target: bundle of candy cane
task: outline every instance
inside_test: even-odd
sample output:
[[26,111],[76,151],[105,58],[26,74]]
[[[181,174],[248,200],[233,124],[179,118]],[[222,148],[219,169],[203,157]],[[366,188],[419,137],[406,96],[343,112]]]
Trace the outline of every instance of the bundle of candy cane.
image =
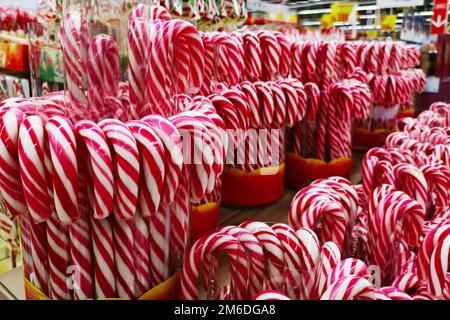
[[[450,292],[445,280],[448,266],[449,219],[430,229],[424,228],[425,213],[422,205],[405,192],[396,190],[394,186],[385,184],[375,189],[370,198],[369,210],[366,214],[360,198],[361,188],[340,177],[332,177],[316,181],[296,195],[292,202],[289,214],[289,226],[284,224],[267,225],[261,222],[249,221],[237,226],[224,227],[198,240],[189,251],[185,259],[181,275],[181,299],[249,299],[305,299],[344,300],[355,299],[378,300],[448,299]],[[353,248],[367,246],[368,253],[363,255]],[[227,265],[226,282],[218,277],[219,271],[223,273]]]
[[[224,227],[209,235],[203,237],[193,244],[185,259],[181,275],[181,298],[190,300],[202,298],[215,299],[248,299],[263,290],[277,290],[293,298],[300,298],[307,294],[309,287],[313,285],[312,279],[308,276],[321,259],[322,248],[315,233],[307,228],[301,228],[295,232],[290,226],[281,223],[270,226],[264,223],[255,221],[247,221],[238,226],[230,226]],[[229,269],[227,276],[228,284],[219,283],[218,272],[221,265],[220,271],[225,272],[223,257],[227,258]],[[323,246],[335,250],[335,245],[330,243]],[[199,280],[200,274],[204,276]]]
[[[200,90],[203,65],[203,48],[200,35],[192,25],[180,20],[165,20],[168,15],[161,7],[136,6],[130,17],[129,41],[130,51],[129,67],[130,83],[119,83],[119,58],[117,45],[111,37],[100,33],[88,43],[88,24],[80,11],[67,10],[61,32],[61,40],[66,66],[67,91],[52,93],[42,98],[5,100],[0,107],[1,148],[0,163],[0,192],[9,211],[21,224],[25,278],[51,299],[124,298],[137,298],[169,277],[182,259],[188,240],[190,200],[196,201],[212,191],[223,168],[226,146],[225,124],[218,115],[211,100],[203,96],[193,97],[189,104],[184,104],[172,94]],[[158,64],[160,73],[159,83],[145,81],[149,68]],[[173,45],[179,46],[183,58],[176,63],[160,63],[173,59]],[[148,45],[148,27],[154,28],[152,45]],[[146,97],[161,98],[156,104]]]
[[[398,164],[393,167],[390,176],[381,170],[372,172],[377,178],[378,186],[368,195],[364,191],[367,187],[367,182],[362,186],[354,186],[341,178],[332,178],[325,180],[319,180],[299,192],[292,202],[288,220],[292,228],[310,228],[317,233],[319,242],[331,241],[335,244],[339,254],[347,258],[339,262],[340,256],[336,259],[336,253],[319,268],[319,277],[315,279],[319,284],[319,289],[310,298],[333,299],[450,299],[450,294],[447,277],[449,237],[446,233],[450,222],[448,214],[442,214],[448,207],[448,195],[439,194],[441,200],[426,202],[427,194],[417,186],[421,172],[445,185],[450,183],[448,169],[430,165],[424,166],[420,170],[407,164]],[[427,220],[428,204],[438,209],[440,219]],[[435,195],[443,187],[435,184],[430,192]],[[389,162],[385,161],[384,168],[389,168]],[[324,281],[319,279],[324,272]],[[383,166],[380,160],[379,169]]]
[[[2,169],[1,192],[9,211],[18,216],[21,224],[25,275],[34,274],[34,285],[52,299],[89,298],[138,297],[154,286],[166,280],[182,256],[188,240],[189,200],[202,198],[215,184],[216,178],[223,168],[225,124],[215,112],[212,103],[205,98],[196,100],[189,108],[167,119],[156,115],[147,116],[139,120],[125,122],[115,119],[107,118],[98,123],[88,120],[73,122],[67,117],[46,115],[41,117],[39,112],[25,111],[22,105],[4,104],[1,110],[2,146],[1,165]],[[208,139],[211,149],[203,150],[199,139]],[[75,287],[71,288],[68,280],[72,276],[76,277]],[[201,164],[196,158],[201,152],[206,153]]]

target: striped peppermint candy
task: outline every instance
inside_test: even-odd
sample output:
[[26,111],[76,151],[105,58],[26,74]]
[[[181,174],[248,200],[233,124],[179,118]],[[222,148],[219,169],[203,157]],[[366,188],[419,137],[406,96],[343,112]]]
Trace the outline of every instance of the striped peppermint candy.
[[266,285],[267,287],[284,292],[283,278],[285,270],[285,260],[284,249],[282,244],[274,230],[269,226],[261,222],[253,221],[246,221],[239,226],[246,229],[250,232],[257,238],[263,248],[267,261],[267,270],[270,276],[268,278]]
[[[133,17],[133,13],[130,16],[128,24],[128,52],[129,56],[128,63],[128,71],[130,94],[130,102],[136,105],[138,109],[142,108],[145,105],[147,97],[146,78],[146,60],[148,62],[150,46],[150,25],[148,21],[139,17],[131,18]],[[134,11],[132,11],[137,14],[140,10],[136,7]],[[160,69],[155,69],[155,74],[158,70]],[[139,7],[143,9],[143,5]]]
[[208,132],[207,128],[202,122],[197,120],[196,117],[201,116],[197,111],[192,111],[179,114],[169,119],[179,131],[181,136],[183,137],[184,163],[192,166],[190,194],[193,201],[199,201],[204,195],[209,185],[211,186],[210,178],[214,165],[214,145]]
[[136,140],[128,127],[123,122],[112,119],[107,119],[100,122],[98,125],[102,130],[110,146],[113,159],[114,179],[115,186],[114,189],[114,200],[113,213],[117,220],[129,220],[133,218],[137,210],[138,194],[138,190],[140,171],[139,152]]
[[40,223],[47,220],[51,214],[50,202],[47,191],[47,185],[44,160],[44,145],[45,133],[43,120],[36,116],[31,116],[24,119],[19,130],[18,153],[19,158],[20,172],[25,199],[31,215],[35,223]]
[[[228,256],[230,263],[230,270],[231,278],[229,292],[226,293],[229,299],[245,299],[247,291],[247,281],[249,274],[249,267],[247,257],[244,249],[237,239],[229,235],[217,232],[204,237],[195,242],[189,251],[183,265],[180,282],[181,286],[181,298],[187,300],[195,300],[199,298],[198,287],[198,280],[200,268],[204,261],[208,261],[212,256],[217,255],[220,251],[224,251]],[[214,291],[213,295],[216,299],[220,294]],[[203,285],[208,288],[208,283]]]
[[[148,222],[149,224],[150,254],[152,282],[155,285],[164,281],[168,276],[170,229],[171,212],[166,210],[165,206],[161,205],[164,183],[165,172],[164,159],[164,146],[160,139],[154,130],[143,121],[129,121],[127,125],[137,141],[141,157],[141,165],[142,171],[141,178],[141,182],[143,186],[140,191],[139,204],[140,209],[139,214],[144,218],[149,218]],[[144,237],[146,232],[142,228]]]
[[149,217],[153,215],[157,212],[161,201],[163,190],[165,173],[164,158],[164,147],[160,139],[154,130],[143,121],[129,121],[127,125],[135,139],[138,145],[139,152],[141,159],[141,182],[143,187],[141,188],[139,200],[140,208],[140,214],[144,217]]
[[246,80],[250,81],[254,81],[261,80],[262,74],[262,63],[261,59],[262,52],[259,38],[256,34],[248,32],[243,35],[244,46],[245,64],[244,63],[245,69],[245,76]]
[[290,300],[289,297],[288,297],[281,293],[273,290],[265,290],[260,292],[251,299],[254,300]]
[[134,255],[135,279],[134,290],[136,297],[140,296],[149,290],[152,286],[152,279],[151,275],[152,269],[152,259],[150,246],[160,245],[151,242],[152,240],[150,235],[149,218],[142,217],[141,214],[135,214],[133,221],[134,226],[133,227]]
[[107,217],[111,214],[113,206],[114,190],[114,178],[112,156],[104,133],[100,127],[95,123],[91,121],[81,121],[75,124],[75,129],[86,147],[92,170],[92,179],[94,195],[94,209],[93,216],[97,219],[103,219]]
[[52,117],[47,122],[45,127],[49,142],[49,146],[53,170],[52,174],[53,178],[54,197],[56,213],[61,223],[68,226],[79,218],[78,201],[77,203],[78,191],[78,186],[77,182],[78,176],[77,151],[77,144],[73,125],[67,118],[59,117]]
[[113,38],[105,34],[101,34],[94,37],[91,42],[89,47],[87,64],[88,84],[88,100],[91,107],[95,109],[99,117],[105,117],[108,112],[104,103],[106,97],[117,97],[119,89],[119,49]]
[[100,219],[98,219],[91,217],[91,228],[94,260],[95,292],[97,298],[117,298],[116,281],[116,268],[114,256],[114,248],[115,244],[114,239],[114,235],[111,222],[111,217]]
[[249,231],[239,227],[230,226],[219,229],[219,231],[229,235],[233,236],[241,243],[245,250],[249,258],[249,270],[252,276],[249,278],[248,291],[248,296],[253,296],[259,292],[263,289],[265,277],[266,267],[266,259],[264,255],[263,249],[257,238]]
[[338,280],[328,287],[324,294],[321,296],[321,300],[355,300],[359,299],[370,300],[375,300],[374,286],[365,278],[351,275],[349,276],[343,277]]
[[0,190],[6,206],[12,217],[28,213],[27,205],[24,197],[20,175],[18,156],[18,149],[19,129],[25,115],[21,112],[13,109],[4,108],[0,110],[0,170]]
[[80,11],[71,10],[66,12],[60,32],[61,46],[63,54],[66,73],[67,90],[68,90],[70,100],[77,104],[86,105],[87,101],[84,82],[87,75],[87,58],[89,33],[86,19]]
[[314,288],[310,291],[310,297],[314,299],[321,297],[327,288],[328,284],[328,278],[331,273],[333,269],[341,259],[341,253],[339,249],[335,243],[331,242],[325,242],[322,247],[322,250],[319,264],[316,270],[315,280],[315,284]]
[[300,242],[295,233],[294,230],[287,225],[283,224],[275,224],[271,227],[275,232],[283,247],[284,252],[286,261],[285,279],[287,287],[287,291],[289,296],[294,296],[298,297],[301,289],[301,282],[302,262],[300,250],[301,247]]
[[351,275],[357,276],[365,278],[369,280],[369,271],[367,265],[362,261],[358,259],[351,258],[347,258],[342,260],[337,263],[335,267],[331,271],[328,277],[327,286],[329,286],[341,278]]

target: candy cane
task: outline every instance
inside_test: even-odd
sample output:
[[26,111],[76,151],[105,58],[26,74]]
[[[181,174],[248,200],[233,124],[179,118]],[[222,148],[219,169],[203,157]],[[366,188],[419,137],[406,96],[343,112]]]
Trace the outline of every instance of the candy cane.
[[78,167],[76,158],[77,146],[75,138],[74,129],[72,124],[68,119],[61,117],[53,117],[48,120],[45,127],[48,137],[50,149],[51,159],[53,170],[52,174],[53,178],[55,209],[59,219],[64,225],[69,225],[79,218],[77,198],[78,191],[77,190]]
[[248,276],[248,264],[244,249],[234,237],[220,233],[215,233],[209,236],[206,236],[196,241],[188,253],[183,265],[180,282],[181,286],[181,299],[194,300],[198,299],[198,292],[197,288],[199,271],[202,261],[208,261],[209,257],[222,250],[228,255],[230,263],[230,271],[232,275],[230,290],[230,298],[244,299],[247,291],[246,283]]
[[270,290],[265,290],[263,291],[262,291],[253,297],[252,300],[290,300],[289,297],[286,296],[276,291]]
[[106,140],[106,136],[98,125],[91,121],[80,121],[75,125],[75,129],[85,145],[87,150],[92,170],[92,179],[94,195],[94,218],[99,219],[103,219],[107,217],[111,214],[113,205],[114,189],[113,164],[109,147]]
[[152,283],[155,285],[164,281],[168,277],[169,251],[170,221],[170,215],[160,204],[163,189],[165,172],[164,161],[164,146],[154,130],[142,121],[130,121],[127,124],[137,142],[141,157],[141,164],[143,175],[141,175],[142,182],[144,186],[140,192],[139,203],[140,209],[139,214],[144,218],[149,218],[150,255],[152,275]]
[[285,263],[285,258],[283,246],[273,229],[267,225],[263,223],[255,221],[246,221],[239,226],[246,229],[250,232],[257,238],[263,248],[267,261],[267,268],[269,273],[268,282],[271,288],[284,292],[284,285],[282,281],[284,273]]
[[20,127],[19,131],[18,152],[21,178],[24,192],[24,196],[32,217],[36,224],[47,220],[51,214],[46,186],[47,185],[45,173],[44,156],[44,125],[41,119],[36,116],[31,116],[24,119]]
[[[130,102],[137,105],[140,109],[145,103],[147,98],[146,79],[146,61],[148,61],[148,53],[150,46],[150,25],[146,20],[138,18],[132,18],[131,14],[128,25],[128,50],[129,54],[128,65],[128,69],[130,92]],[[155,74],[160,69],[154,69]]]
[[371,300],[375,299],[374,289],[372,284],[366,279],[361,277],[355,276],[348,276],[341,278],[335,282],[330,286],[321,297],[321,300],[344,300],[363,299],[367,299]]
[[263,289],[266,267],[265,269],[266,262],[263,250],[260,244],[255,236],[247,230],[242,228],[230,226],[228,227],[222,227],[219,231],[230,235],[235,237],[242,245],[247,253],[249,257],[249,270],[253,276],[249,279],[248,290],[248,295],[253,296],[258,292],[259,292]]
[[2,128],[0,134],[0,189],[1,193],[5,202],[6,207],[13,217],[27,213],[28,211],[23,192],[20,175],[17,150],[19,134],[19,129],[24,117],[22,112],[7,108],[0,110],[0,128]]
[[283,247],[286,261],[286,273],[285,277],[287,277],[286,282],[288,294],[298,296],[301,289],[301,273],[304,267],[301,260],[299,252],[300,250],[300,243],[294,231],[289,226],[282,224],[275,224],[271,227],[275,232]]
[[89,47],[87,64],[88,84],[88,99],[91,106],[98,112],[100,117],[104,117],[106,112],[104,104],[105,97],[116,97],[119,89],[119,50],[115,41],[109,36],[104,34],[95,36],[92,40]]
[[245,33],[243,36],[244,45],[245,65],[244,63],[245,69],[245,76],[246,80],[253,81],[260,80],[262,76],[262,63],[261,58],[262,52],[259,37],[253,33]]
[[70,100],[78,104],[85,105],[87,102],[86,95],[84,91],[84,80],[86,77],[86,68],[88,45],[87,41],[88,37],[87,23],[84,16],[79,12],[71,11],[66,13],[64,22],[61,26],[60,36],[61,38],[61,46],[65,63],[66,75],[66,79]]

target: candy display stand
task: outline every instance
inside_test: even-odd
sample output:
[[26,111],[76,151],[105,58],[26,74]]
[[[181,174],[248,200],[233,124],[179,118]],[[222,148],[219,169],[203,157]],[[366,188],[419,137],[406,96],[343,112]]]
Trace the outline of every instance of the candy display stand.
[[286,177],[286,183],[290,188],[297,189],[303,188],[316,179],[326,178],[332,176],[340,176],[345,178],[349,178],[351,171],[352,163],[352,159],[345,157],[332,160],[329,162],[314,158],[305,158],[293,153],[288,153],[286,157],[286,166],[289,173]]
[[231,206],[240,206],[244,207],[249,206],[256,206],[269,204],[277,201],[282,197],[284,188],[285,165],[284,163],[277,167],[267,167],[258,169],[248,173],[235,168],[231,168],[225,169],[223,176],[224,184],[222,199],[223,204]]
[[190,239],[191,244],[201,237],[214,231],[217,227],[219,223],[220,211],[220,202],[209,202],[204,204],[192,204],[191,213]]

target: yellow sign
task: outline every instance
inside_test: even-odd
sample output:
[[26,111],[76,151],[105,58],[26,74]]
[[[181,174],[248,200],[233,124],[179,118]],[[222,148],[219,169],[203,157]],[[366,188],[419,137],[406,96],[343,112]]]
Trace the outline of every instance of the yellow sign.
[[373,38],[377,38],[378,34],[379,33],[375,30],[368,30],[366,33],[368,38],[375,39]]
[[322,28],[327,28],[332,27],[334,22],[333,18],[331,14],[323,14],[321,20],[321,24]]
[[349,20],[350,15],[357,4],[358,3],[352,2],[336,2],[331,5],[331,17],[332,15],[334,21],[345,22]]
[[386,15],[382,18],[381,25],[381,29],[390,31],[395,30],[397,15]]

